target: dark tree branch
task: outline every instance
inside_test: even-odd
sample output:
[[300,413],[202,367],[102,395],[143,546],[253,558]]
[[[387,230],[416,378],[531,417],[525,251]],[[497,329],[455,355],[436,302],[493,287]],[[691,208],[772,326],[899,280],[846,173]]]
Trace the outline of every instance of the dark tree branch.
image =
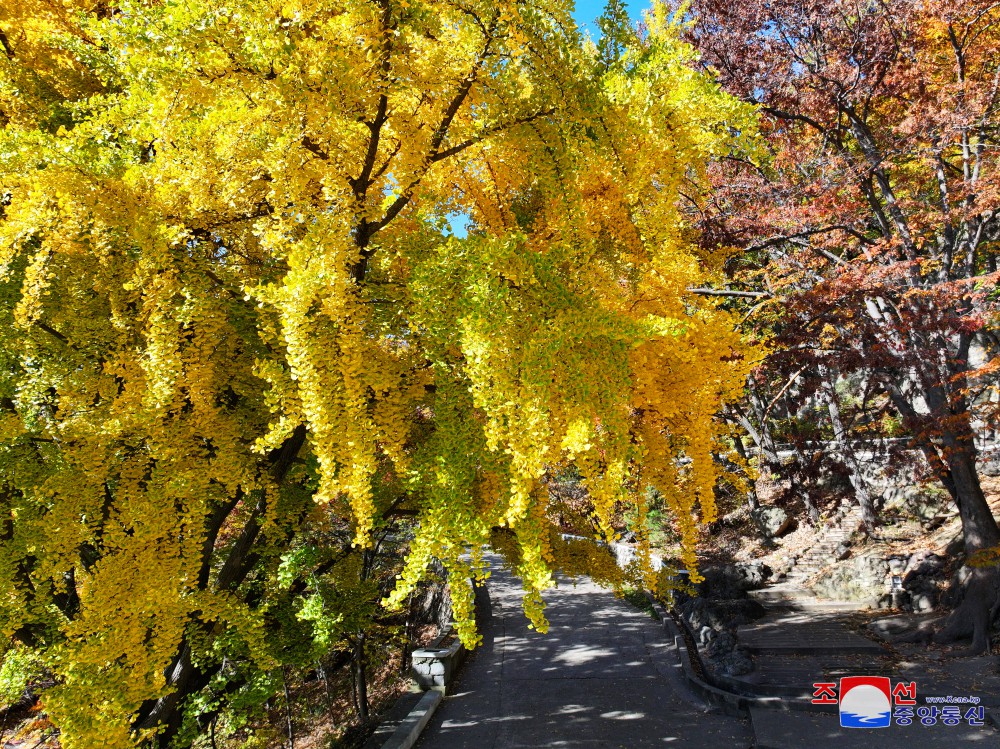
[[695,288],[688,288],[687,291],[693,293],[704,296],[736,297],[745,298],[754,298],[771,297],[771,294],[767,292],[743,291],[725,289]]
[[0,27],[0,46],[2,46],[4,53],[10,61],[15,58],[15,54],[3,29]]
[[64,335],[55,329],[40,320],[36,320],[35,324],[38,328],[52,336],[65,345],[69,346],[71,345],[69,339]]
[[500,124],[486,128],[477,136],[435,153],[431,158],[431,162],[440,161],[456,154],[484,140],[490,136],[505,131],[522,124],[528,124],[540,118],[554,114],[556,108],[549,108]]

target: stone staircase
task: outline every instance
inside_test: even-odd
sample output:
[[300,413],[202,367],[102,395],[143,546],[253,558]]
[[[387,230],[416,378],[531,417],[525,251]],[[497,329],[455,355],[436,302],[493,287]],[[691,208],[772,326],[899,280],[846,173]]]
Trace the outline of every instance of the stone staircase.
[[847,542],[861,525],[861,511],[857,505],[852,505],[848,511],[835,523],[819,531],[816,543],[803,554],[796,559],[793,566],[786,576],[786,582],[808,588],[810,580],[836,560],[837,551],[843,543]]
[[801,610],[817,609],[821,610],[842,609],[856,609],[860,605],[856,602],[829,601],[817,598],[808,583],[836,560],[838,550],[861,526],[861,509],[854,504],[837,519],[818,530],[814,544],[792,560],[792,565],[781,581],[760,590],[752,591],[748,595],[767,605],[792,605]]
[[889,676],[896,675],[892,651],[883,645],[854,631],[847,618],[864,606],[858,601],[834,600],[817,597],[810,584],[836,561],[839,547],[850,539],[861,524],[860,509],[852,506],[817,528],[812,545],[791,560],[791,566],[779,582],[748,593],[766,607],[768,613],[759,620],[737,627],[737,637],[741,647],[753,655],[754,670],[745,675],[717,677],[724,686],[738,694],[756,698],[782,698],[785,706],[797,710],[824,710],[830,708],[811,704],[811,685],[817,681],[836,681],[844,676],[863,675],[873,672]]

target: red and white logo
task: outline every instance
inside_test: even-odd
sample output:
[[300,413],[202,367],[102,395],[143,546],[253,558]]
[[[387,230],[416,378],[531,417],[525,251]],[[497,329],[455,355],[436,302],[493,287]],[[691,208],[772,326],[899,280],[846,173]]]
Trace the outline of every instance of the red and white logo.
[[891,685],[889,677],[869,676],[852,676],[840,678],[839,702],[840,722],[842,727],[859,728],[882,728],[890,726],[892,713]]

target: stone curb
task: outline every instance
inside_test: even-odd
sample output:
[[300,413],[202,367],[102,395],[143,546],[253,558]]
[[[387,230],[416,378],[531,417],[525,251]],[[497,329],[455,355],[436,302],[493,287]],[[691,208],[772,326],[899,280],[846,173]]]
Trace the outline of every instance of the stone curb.
[[[414,688],[422,690],[422,695],[417,702],[399,722],[397,726],[387,740],[381,742],[374,736],[365,744],[364,749],[410,749],[416,742],[444,697],[448,684],[453,681],[468,652],[457,640],[448,648],[450,665],[441,676],[443,683],[439,685],[420,685],[416,677],[413,682]],[[475,616],[478,624],[481,628],[483,618],[491,616],[492,606],[486,586],[475,585]],[[385,723],[391,725],[396,719],[393,714],[399,714],[414,697],[412,691],[398,700],[386,715]],[[450,627],[437,638],[438,643],[451,632]]]
[[711,683],[700,675],[699,670],[703,673],[705,668],[695,669],[694,658],[701,667],[699,655],[690,653],[686,637],[670,613],[657,601],[649,596],[657,617],[661,620],[665,633],[674,642],[685,678],[696,693],[707,702],[720,708],[727,714],[737,716],[747,716],[750,707],[755,707],[776,710],[792,710],[812,712],[833,712],[810,703],[779,696],[757,696],[741,694]]
[[683,672],[686,679],[695,692],[707,702],[721,708],[726,714],[744,716],[748,710],[747,698],[714,686],[703,679],[696,670],[684,636],[671,616],[657,600],[651,600],[655,613],[660,620],[667,637],[674,642]]
[[443,698],[443,693],[435,689],[431,689],[423,694],[417,704],[402,721],[386,742],[382,745],[381,749],[411,749],[416,742]]

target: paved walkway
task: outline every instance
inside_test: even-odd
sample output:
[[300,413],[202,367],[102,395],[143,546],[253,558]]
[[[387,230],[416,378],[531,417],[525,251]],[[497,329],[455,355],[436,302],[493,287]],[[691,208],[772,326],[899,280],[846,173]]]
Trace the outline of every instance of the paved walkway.
[[[885,730],[841,728],[835,705],[826,713],[750,708],[757,749],[799,749],[806,746],[827,746],[854,749],[877,746],[883,749],[948,749],[959,746],[1000,747],[1000,735],[994,727],[998,716],[991,714],[1000,690],[997,655],[974,658],[952,658],[940,651],[930,651],[923,645],[890,646],[856,633],[847,618],[852,612],[844,602],[826,602],[804,594],[797,600],[784,593],[782,599],[769,601],[771,610],[762,620],[739,628],[739,639],[754,655],[756,668],[752,673],[733,679],[741,693],[783,697],[802,708],[811,699],[810,686],[814,681],[837,681],[845,675],[888,676],[894,682],[917,683],[917,706],[925,706],[926,697],[977,697],[986,708],[986,726],[973,726],[964,721],[951,727],[939,721],[930,727],[917,720],[910,726],[892,725]],[[908,620],[912,617],[891,617]]]
[[807,611],[775,607],[762,619],[738,628],[739,642],[753,655],[755,667],[751,673],[730,679],[740,693],[762,696],[783,696],[794,700],[811,699],[812,682],[837,680],[843,676],[866,675],[898,676],[894,655],[888,648],[872,639],[857,634],[845,625],[844,620],[853,611],[837,604],[825,610],[816,599],[803,598],[808,605]]
[[491,607],[484,629],[484,645],[469,657],[460,677],[417,744],[420,749],[513,749],[523,747],[689,747],[693,749],[746,749],[754,742],[748,721],[711,711],[687,688],[672,644],[654,619],[586,580],[563,582],[545,595],[550,629],[545,636],[529,630],[520,606],[520,592],[514,578],[504,571],[496,568],[489,584]]

